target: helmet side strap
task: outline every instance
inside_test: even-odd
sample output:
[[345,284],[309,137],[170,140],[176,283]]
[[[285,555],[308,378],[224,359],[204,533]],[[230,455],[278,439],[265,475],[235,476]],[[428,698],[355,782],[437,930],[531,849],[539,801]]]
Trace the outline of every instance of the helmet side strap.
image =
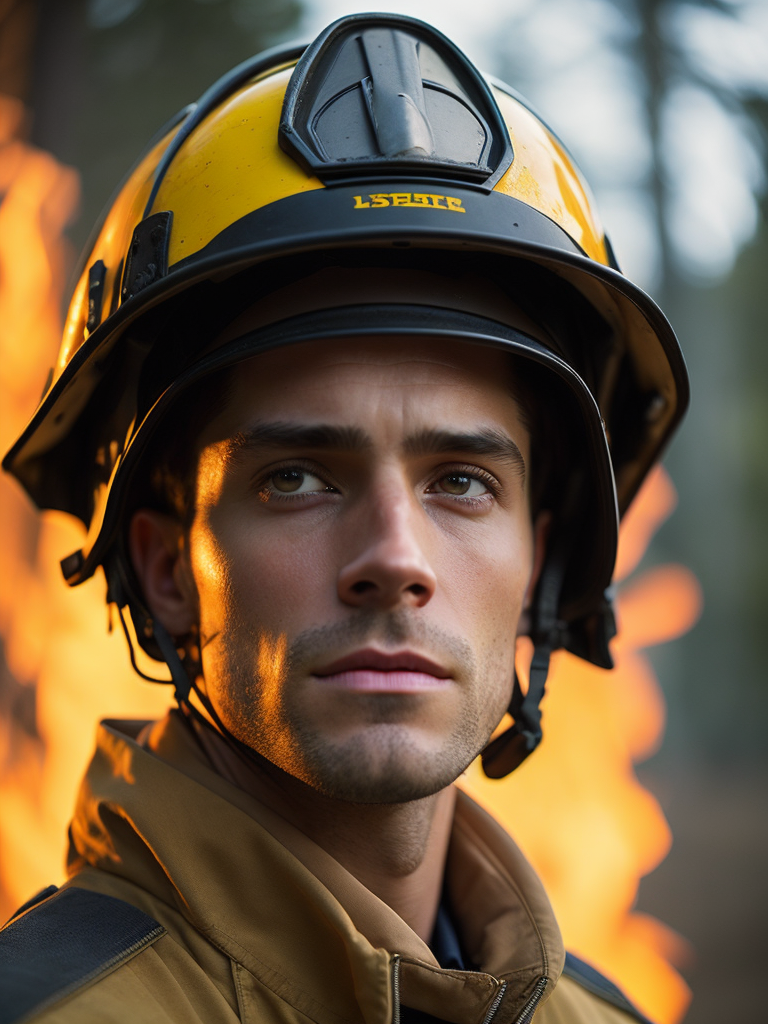
[[[108,602],[115,605],[127,643],[132,667],[139,676],[149,682],[173,685],[175,698],[181,712],[189,722],[196,721],[206,727],[211,725],[190,700],[190,695],[193,691],[224,740],[237,756],[247,764],[258,761],[258,755],[233,735],[224,724],[205,692],[195,682],[195,673],[188,670],[174,640],[159,620],[150,615],[143,601],[139,598],[126,573],[125,565],[119,557],[112,561],[108,574]],[[151,635],[171,675],[171,679],[162,679],[148,675],[138,665],[133,638],[127,624],[124,611],[127,606],[134,624],[143,619],[145,632]]]
[[159,620],[150,615],[143,601],[139,599],[127,576],[123,561],[118,557],[113,560],[110,566],[105,568],[108,584],[107,602],[110,606],[114,603],[127,642],[131,664],[135,672],[146,681],[167,685],[169,680],[148,675],[138,665],[133,638],[127,624],[124,609],[128,607],[136,630],[140,619],[144,619],[146,632],[153,637],[168,668],[170,673],[176,699],[179,705],[183,706],[188,700],[192,682],[171,636]]
[[523,693],[516,671],[514,675],[513,690],[508,712],[514,720],[512,726],[493,740],[481,753],[483,771],[488,778],[499,779],[511,773],[536,749],[542,738],[540,703],[544,695],[552,651],[562,647],[566,626],[558,617],[562,587],[577,532],[573,525],[577,519],[576,502],[580,480],[575,476],[571,481],[560,522],[571,523],[571,528],[558,531],[551,552],[545,561],[537,587],[532,610],[533,621],[530,633],[534,646],[527,691]]
[[499,779],[511,773],[535,750],[542,738],[540,703],[544,695],[552,650],[561,646],[562,627],[557,617],[559,598],[567,560],[562,558],[550,559],[542,572],[536,610],[536,620],[532,634],[534,650],[529,672],[528,690],[523,692],[516,671],[514,675],[513,691],[508,711],[514,720],[513,725],[490,743],[481,753],[483,771],[488,778]]
[[171,674],[175,697],[180,707],[187,703],[192,683],[190,677],[183,664],[176,647],[170,635],[162,624],[156,619],[152,619],[152,626],[155,639]]

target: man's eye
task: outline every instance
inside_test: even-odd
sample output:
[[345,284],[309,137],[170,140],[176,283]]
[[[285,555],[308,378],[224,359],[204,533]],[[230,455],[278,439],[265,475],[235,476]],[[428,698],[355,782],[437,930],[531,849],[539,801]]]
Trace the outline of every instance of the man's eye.
[[489,492],[488,488],[481,480],[466,473],[451,473],[437,480],[437,489],[442,492],[457,496],[468,497],[478,497]]
[[270,476],[269,480],[274,490],[283,493],[298,494],[325,491],[329,489],[325,483],[317,476],[304,470],[292,468],[277,471]]

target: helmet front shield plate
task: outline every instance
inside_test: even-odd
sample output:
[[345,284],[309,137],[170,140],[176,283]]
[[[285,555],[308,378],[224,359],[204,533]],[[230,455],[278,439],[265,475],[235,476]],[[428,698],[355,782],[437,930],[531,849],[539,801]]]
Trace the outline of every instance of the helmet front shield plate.
[[408,17],[381,14],[346,17],[327,28],[307,49],[297,64],[286,91],[279,131],[280,147],[323,182],[379,174],[384,167],[387,174],[420,175],[472,181],[491,189],[513,158],[508,131],[487,82],[454,44],[436,30]]

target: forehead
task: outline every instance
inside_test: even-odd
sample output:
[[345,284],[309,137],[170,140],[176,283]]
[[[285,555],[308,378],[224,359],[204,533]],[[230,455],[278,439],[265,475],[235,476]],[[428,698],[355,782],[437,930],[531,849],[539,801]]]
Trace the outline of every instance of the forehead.
[[354,421],[369,426],[387,421],[405,426],[477,426],[482,421],[503,422],[509,429],[523,430],[524,417],[513,394],[513,374],[510,356],[502,350],[455,340],[412,337],[363,338],[316,341],[264,352],[237,365],[232,373],[226,405],[214,428],[219,435],[236,433],[254,419],[322,420],[339,423]]

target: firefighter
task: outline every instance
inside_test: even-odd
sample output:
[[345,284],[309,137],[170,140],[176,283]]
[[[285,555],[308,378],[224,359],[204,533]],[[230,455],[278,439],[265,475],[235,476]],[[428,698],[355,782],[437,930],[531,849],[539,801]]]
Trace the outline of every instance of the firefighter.
[[[137,672],[153,658],[175,688],[176,707],[160,723],[104,722],[72,821],[67,883],[34,896],[0,932],[1,1021],[316,1022],[622,1022],[641,1017],[614,986],[565,950],[542,886],[508,835],[452,784],[477,755],[492,779],[509,774],[537,747],[549,654],[558,647],[608,669],[614,628],[610,594],[619,520],[682,417],[689,397],[684,363],[671,327],[650,298],[620,274],[583,179],[561,142],[513,90],[484,76],[432,26],[395,14],[343,17],[305,47],[269,51],[234,69],[160,132],[128,176],[94,234],[70,306],[60,352],[38,411],[3,463],[39,506],[75,514],[85,525],[84,545],[61,563],[72,587],[102,569]],[[527,687],[515,675],[516,638],[525,633],[534,646]]]

